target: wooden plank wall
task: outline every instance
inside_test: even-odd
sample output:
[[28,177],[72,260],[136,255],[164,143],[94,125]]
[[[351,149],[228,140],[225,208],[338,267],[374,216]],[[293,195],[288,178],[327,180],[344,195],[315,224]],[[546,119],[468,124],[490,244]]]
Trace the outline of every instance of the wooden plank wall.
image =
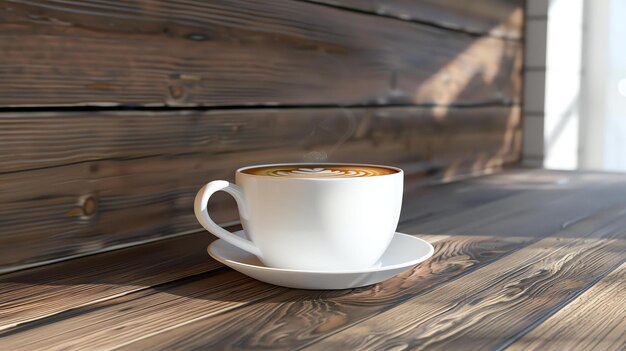
[[[407,172],[407,187],[492,171],[519,160],[523,0],[438,1],[432,0],[234,1],[95,1],[0,1],[0,254],[0,272],[198,230],[191,208],[194,192],[204,183],[215,178],[233,179],[233,169],[243,165],[273,162],[328,161],[384,163],[403,167]],[[210,205],[221,223],[237,220],[232,200],[223,195]]]

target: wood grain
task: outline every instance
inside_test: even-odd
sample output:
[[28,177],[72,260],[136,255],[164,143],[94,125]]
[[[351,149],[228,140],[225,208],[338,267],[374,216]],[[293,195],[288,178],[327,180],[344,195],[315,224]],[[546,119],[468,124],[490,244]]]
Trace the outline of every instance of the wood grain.
[[[421,230],[425,233],[438,233],[443,230],[452,235],[491,235],[524,236],[543,237],[552,233],[558,233],[563,229],[602,210],[626,205],[626,178],[619,174],[604,174],[584,173],[578,176],[571,173],[563,173],[550,184],[538,185],[540,192],[524,192],[515,198],[516,203],[504,200],[471,210],[452,214],[446,218],[439,218],[427,219],[421,222]],[[535,214],[534,220],[528,220],[528,212]],[[450,222],[459,224],[452,229],[448,229]],[[518,185],[504,185],[515,187]],[[575,180],[572,176],[579,177]]]
[[522,37],[522,25],[524,17],[524,0],[476,0],[469,2],[450,0],[308,0],[312,2],[371,12],[378,15],[396,18],[407,21],[432,24],[443,27],[475,34],[485,34],[512,39],[518,39]]
[[600,280],[593,286],[576,299],[518,340],[505,350],[507,351],[522,350],[544,350],[548,349],[573,351],[580,350],[623,350],[626,343],[626,263],[621,266]]
[[[233,180],[235,169],[245,165],[276,162],[295,162],[320,160],[393,164],[404,168],[407,175],[407,190],[428,176],[445,180],[453,177],[492,170],[517,160],[519,155],[519,108],[452,108],[445,120],[439,120],[430,109],[410,108],[351,109],[327,109],[209,112],[189,111],[177,113],[113,112],[58,114],[53,113],[14,115],[4,114],[5,128],[0,129],[0,145],[20,152],[0,156],[1,165],[20,171],[0,174],[0,269],[9,269],[28,264],[100,251],[111,247],[200,228],[191,211],[194,194],[205,182],[215,179]],[[222,223],[238,219],[232,199],[222,194],[211,203],[213,216]],[[75,163],[58,167],[59,162]]]
[[[362,339],[362,335],[369,335],[368,331],[359,332],[359,326],[370,318],[387,310],[402,306],[413,298],[429,290],[429,284],[423,283],[420,278],[433,279],[428,273],[417,272],[418,280],[407,279],[389,286],[383,284],[359,293],[335,296],[331,293],[310,293],[304,296],[294,293],[281,294],[276,297],[261,301],[241,309],[207,319],[199,320],[184,326],[130,345],[129,348],[149,348],[159,344],[164,348],[192,349],[196,347],[251,349],[265,348],[282,349],[295,349],[311,344],[336,333],[355,328],[355,339]],[[569,227],[565,233],[561,227],[555,230],[549,221],[537,236],[587,236],[591,231],[608,239],[620,229],[620,223],[610,223],[613,219],[622,217],[626,206],[625,202],[619,210],[606,214],[602,205],[596,204],[588,208],[589,219]],[[525,207],[533,203],[518,201],[527,196],[525,192],[484,204],[480,207],[505,206],[519,206],[520,215],[526,223],[542,222],[545,216],[542,208]],[[572,196],[578,195],[578,199],[591,196],[584,190],[589,188],[598,190],[599,185],[585,184],[581,178],[581,188],[570,190]],[[555,206],[567,206],[573,202],[571,196],[556,197],[544,200]],[[506,232],[499,236],[504,240],[520,240],[517,249],[538,239],[532,237],[518,238],[507,236]],[[410,227],[403,227],[403,231],[414,233],[424,233],[419,222]],[[323,345],[331,349],[358,349],[357,345]],[[543,195],[545,190],[535,189],[529,192],[537,196]],[[456,290],[449,296],[458,298],[466,295]],[[509,222],[507,217],[494,217],[493,221]],[[463,223],[448,221],[450,228],[455,228]],[[383,348],[384,333],[380,335],[382,341],[373,348]],[[572,221],[578,217],[560,217],[561,220]],[[455,251],[451,248],[441,248],[440,253]],[[496,261],[485,268],[500,264]],[[493,188],[493,184],[484,191],[489,192]],[[419,310],[420,306],[412,305],[414,310]],[[440,296],[444,296],[444,290],[439,290]],[[462,212],[472,212],[471,208]],[[426,306],[430,301],[422,301]],[[391,321],[394,316],[386,316]],[[445,230],[439,233],[447,234]]]
[[[7,328],[92,304],[110,299],[178,279],[212,270],[220,266],[207,255],[205,248],[214,237],[204,231],[194,234],[91,256],[0,276],[0,310],[5,311],[0,318],[0,329]],[[453,212],[459,212],[518,194],[519,190],[492,190],[492,185],[511,182],[522,183],[522,179],[518,173],[500,175],[419,189],[408,195],[403,203],[402,222],[398,230],[410,233],[419,233],[419,229],[413,222],[416,218],[446,216]],[[419,235],[421,237],[435,241],[443,239],[446,235]],[[19,306],[13,304],[21,299]]]
[[279,0],[269,2],[249,1],[106,1],[20,1],[2,0],[0,7],[0,106],[102,105],[167,105],[180,106],[203,105],[375,105],[392,103],[449,105],[520,101],[522,46],[520,42],[488,37],[477,37],[429,26],[299,1]]
[[0,334],[2,346],[14,350],[54,350],[81,349],[88,345],[89,350],[110,350],[126,340],[131,340],[159,332],[165,328],[177,326],[199,318],[218,314],[226,310],[242,307],[258,299],[271,297],[288,289],[261,283],[232,270],[220,270],[181,282],[174,283],[164,287],[152,288],[118,298],[64,313],[17,328],[4,331]]
[[[347,305],[347,311],[365,315],[390,303],[407,298],[418,291],[434,286],[448,279],[487,264],[523,244],[524,240],[509,240],[472,237],[458,237],[437,244],[438,255],[420,266],[373,288],[320,293],[310,291],[281,288],[258,282],[229,270],[224,270],[188,281],[174,283],[96,304],[82,310],[59,314],[47,319],[8,330],[0,334],[4,346],[11,349],[39,349],[58,350],[89,345],[90,349],[112,349],[128,344],[127,348],[134,349],[170,348],[185,349],[187,344],[172,343],[160,346],[135,345],[131,342],[175,328],[184,328],[185,324],[203,321],[206,330],[199,334],[204,338],[212,337],[218,340],[241,335],[243,330],[254,330],[256,324],[264,320],[266,324],[273,325],[274,313],[285,316],[285,322],[290,330],[306,330],[299,319],[294,319],[290,312],[296,306],[302,306],[303,310],[299,315],[307,315],[307,310],[314,314],[320,303],[326,305]],[[293,305],[289,311],[280,307],[275,311],[271,306],[288,302]],[[226,344],[216,345],[209,342],[201,347],[223,349]],[[275,340],[266,340],[274,350],[283,343]],[[360,301],[359,306],[351,306],[349,302],[355,299]],[[332,320],[318,328],[332,328]],[[249,314],[249,318],[240,318],[242,313]],[[305,334],[299,332],[299,338],[307,338]],[[192,341],[194,332],[186,335]],[[261,306],[254,303],[260,300],[264,301]],[[242,343],[233,348],[242,348]],[[254,306],[252,311],[248,306]]]
[[213,239],[207,232],[190,235],[124,249],[5,275],[0,277],[0,329],[4,329],[86,305],[143,290],[147,288],[218,268],[222,266],[207,255],[206,248]]
[[[290,147],[299,151],[305,157],[306,152],[326,153],[328,157],[343,144],[359,140],[382,144],[392,139],[403,139],[408,143],[406,153],[421,149],[423,159],[430,155],[437,157],[455,156],[460,150],[453,149],[457,143],[450,139],[463,138],[470,142],[472,138],[500,138],[502,142],[512,143],[505,135],[519,132],[519,107],[450,108],[442,118],[431,108],[404,108],[306,108],[291,110],[272,109],[146,112],[120,111],[15,113],[0,114],[0,149],[8,151],[0,155],[0,165],[3,173],[58,166],[89,161],[201,153],[209,155],[267,149],[279,153]],[[517,151],[514,144],[499,144],[504,154],[514,155]],[[469,157],[472,150],[466,150]]]
[[356,326],[334,334],[310,347],[311,350],[335,349],[371,349],[392,348],[448,350],[453,349],[497,349],[507,345],[510,340],[561,308],[565,304],[593,285],[597,278],[606,274],[623,262],[626,252],[625,207],[612,211],[606,211],[581,221],[566,229],[561,237],[543,239],[494,263],[451,282],[437,287],[398,306],[372,317]]

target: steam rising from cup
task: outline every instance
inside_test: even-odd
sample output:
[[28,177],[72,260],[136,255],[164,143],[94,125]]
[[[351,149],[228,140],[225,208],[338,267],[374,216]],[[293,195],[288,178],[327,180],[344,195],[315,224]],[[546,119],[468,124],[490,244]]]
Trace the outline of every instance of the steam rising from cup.
[[[349,109],[343,107],[339,107],[341,114],[347,122],[345,130],[338,139],[328,150],[316,150],[305,153],[300,161],[304,162],[325,162],[333,155],[335,151],[347,141],[355,134],[357,127],[356,119]],[[330,133],[338,131],[337,125],[340,120],[338,116],[327,118],[318,123],[309,136],[311,139],[320,133]]]

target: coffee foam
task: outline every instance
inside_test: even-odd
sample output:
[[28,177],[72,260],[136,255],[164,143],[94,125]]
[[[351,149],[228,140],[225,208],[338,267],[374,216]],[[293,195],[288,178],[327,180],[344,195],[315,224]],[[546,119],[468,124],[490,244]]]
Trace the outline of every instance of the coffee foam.
[[368,177],[392,174],[398,172],[390,168],[371,166],[359,165],[283,165],[279,166],[270,166],[246,169],[241,172],[248,174],[263,176],[294,178],[347,178]]

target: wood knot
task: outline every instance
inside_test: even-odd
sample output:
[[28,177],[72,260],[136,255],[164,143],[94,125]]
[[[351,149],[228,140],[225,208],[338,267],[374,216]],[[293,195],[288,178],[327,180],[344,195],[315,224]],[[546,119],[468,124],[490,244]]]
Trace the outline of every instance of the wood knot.
[[89,167],[89,171],[92,173],[97,173],[99,170],[99,166],[96,164],[90,164]]
[[180,83],[176,82],[170,84],[169,89],[169,93],[172,99],[179,100],[184,96],[184,88]]
[[81,214],[82,217],[90,217],[94,215],[97,211],[98,209],[98,203],[96,198],[92,195],[84,195],[79,198],[79,205],[81,209],[82,213]]

